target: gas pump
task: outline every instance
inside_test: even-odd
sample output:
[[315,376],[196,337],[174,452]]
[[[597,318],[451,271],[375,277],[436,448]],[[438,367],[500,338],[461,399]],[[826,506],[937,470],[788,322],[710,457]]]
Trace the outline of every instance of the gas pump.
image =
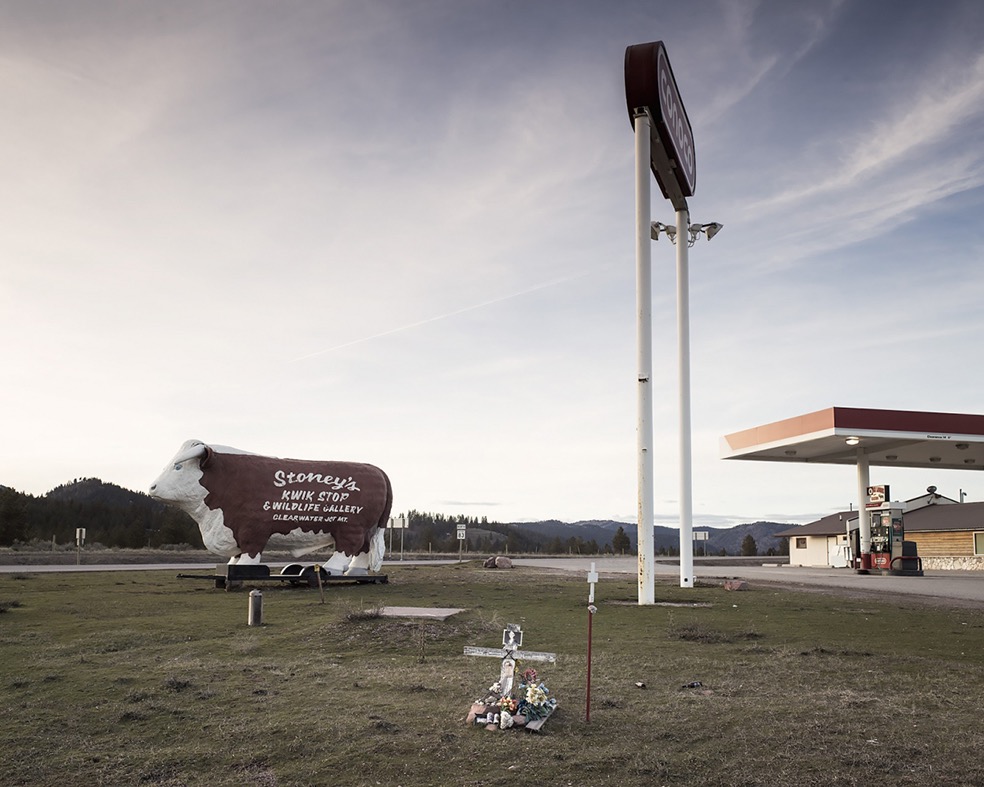
[[870,521],[872,569],[886,573],[900,567],[892,562],[903,557],[904,531],[903,516],[905,508],[905,503],[884,501],[878,508],[868,508]]

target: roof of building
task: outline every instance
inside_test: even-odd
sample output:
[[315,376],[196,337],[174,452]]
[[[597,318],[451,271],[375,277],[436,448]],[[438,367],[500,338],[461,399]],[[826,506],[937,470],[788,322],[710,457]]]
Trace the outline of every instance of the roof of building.
[[911,532],[954,531],[979,531],[984,530],[984,502],[947,505],[930,505],[904,514],[904,531]]
[[722,458],[732,459],[856,465],[860,449],[864,452],[870,465],[984,470],[984,415],[834,407],[729,434],[721,439]]
[[857,511],[853,510],[831,514],[813,522],[775,533],[775,537],[807,536],[811,535],[816,536],[843,534],[847,532],[846,522],[857,517]]
[[[975,503],[931,504],[904,513],[904,530],[911,533],[924,532],[959,531],[984,531],[984,502]],[[776,537],[841,535],[847,532],[847,522],[857,519],[859,513],[855,510],[832,514],[805,525],[776,533]]]

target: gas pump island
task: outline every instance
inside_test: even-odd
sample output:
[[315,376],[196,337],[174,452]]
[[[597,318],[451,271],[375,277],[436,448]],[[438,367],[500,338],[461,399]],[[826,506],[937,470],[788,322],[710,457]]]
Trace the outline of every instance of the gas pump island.
[[915,541],[904,541],[904,513],[906,506],[905,502],[891,501],[889,485],[867,487],[868,496],[867,511],[870,521],[870,542],[871,568],[867,573],[875,572],[885,574],[912,576],[923,576],[921,561],[918,556]]

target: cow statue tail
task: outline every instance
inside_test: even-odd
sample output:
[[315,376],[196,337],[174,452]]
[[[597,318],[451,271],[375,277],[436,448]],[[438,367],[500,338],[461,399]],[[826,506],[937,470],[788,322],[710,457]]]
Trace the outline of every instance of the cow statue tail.
[[373,572],[379,572],[382,566],[385,550],[385,529],[377,527],[370,541],[369,552],[369,569]]
[[393,500],[392,486],[388,477],[384,472],[379,470],[385,482],[386,494],[386,499],[374,533],[370,540],[369,549],[369,569],[376,574],[380,571],[385,553],[385,535],[390,516]]

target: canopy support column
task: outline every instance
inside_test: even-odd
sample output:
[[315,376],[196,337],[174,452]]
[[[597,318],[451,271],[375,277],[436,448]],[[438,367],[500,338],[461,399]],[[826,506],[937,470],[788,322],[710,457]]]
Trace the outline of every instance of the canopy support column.
[[868,489],[870,485],[869,464],[868,456],[864,447],[857,447],[857,484],[858,510],[861,560],[859,573],[868,573],[871,567],[871,546],[870,523],[867,509]]

